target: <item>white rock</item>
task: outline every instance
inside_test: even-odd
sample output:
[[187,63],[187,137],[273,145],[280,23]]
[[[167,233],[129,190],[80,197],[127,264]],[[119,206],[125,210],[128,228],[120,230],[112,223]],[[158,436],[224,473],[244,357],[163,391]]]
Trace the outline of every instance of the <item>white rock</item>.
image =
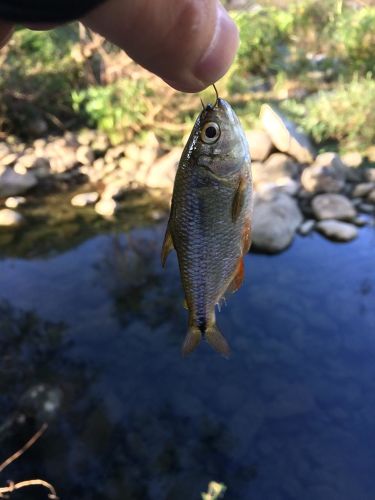
[[317,157],[315,162],[310,166],[304,169],[301,178],[302,185],[307,192],[339,192],[345,187],[345,172],[344,167],[339,157],[336,153],[323,153]]
[[298,166],[290,156],[282,153],[274,153],[263,163],[257,162],[253,162],[252,165],[253,181],[255,185],[262,183],[279,183],[280,179],[291,178],[297,176],[298,172]]
[[333,167],[340,170],[344,168],[344,164],[343,164],[342,160],[338,154],[334,152],[326,152],[320,154],[316,156],[314,163],[314,165],[317,165],[325,167]]
[[367,225],[368,222],[366,218],[360,215],[358,215],[353,221],[354,224],[359,227],[363,227]]
[[285,193],[289,195],[290,196],[295,196],[298,192],[300,188],[300,184],[296,181],[295,180],[288,177],[284,177],[277,180],[276,183],[277,187],[280,191]]
[[79,207],[83,207],[96,203],[100,195],[96,192],[87,192],[85,193],[80,193],[74,196],[71,200],[71,204],[74,206]]
[[278,150],[282,152],[287,153],[301,163],[311,163],[314,159],[315,153],[311,143],[308,137],[297,129],[294,124],[280,113],[267,104],[263,104],[261,110],[260,117],[264,128],[270,136],[273,143]]
[[89,146],[85,145],[80,145],[82,146],[79,146],[76,152],[76,160],[83,165],[88,165],[93,163],[94,159],[94,154],[92,150]]
[[272,192],[264,196],[256,196],[254,207],[252,234],[252,240],[253,244],[256,249],[270,253],[274,253],[282,251],[290,245],[294,237],[296,230],[300,225],[303,219],[302,215],[297,204],[294,199],[283,193]]
[[375,190],[375,184],[371,182],[366,182],[368,183],[361,183],[355,186],[355,187],[352,194],[353,197],[364,197],[368,195],[374,188]]
[[100,200],[95,206],[95,210],[98,214],[103,216],[104,217],[110,217],[114,215],[116,211],[118,206],[116,202],[116,201],[111,198],[107,198]]
[[15,211],[7,208],[3,209],[0,209],[0,226],[7,227],[12,227],[21,225],[24,221],[24,219],[22,215]]
[[51,172],[51,168],[50,163],[48,159],[43,157],[37,157],[31,166],[32,172],[38,179],[42,179],[49,176]]
[[37,179],[32,173],[28,172],[24,174],[19,174],[15,172],[10,168],[6,168],[0,175],[0,196],[4,197],[13,196],[20,194],[22,194],[37,184]]
[[9,166],[16,162],[19,156],[20,155],[18,155],[14,153],[8,153],[8,154],[4,156],[1,160],[1,165],[4,166]]
[[375,182],[375,168],[366,168],[364,172],[364,177],[366,181],[371,182]]
[[369,202],[375,204],[375,189],[371,191],[368,195],[366,199]]
[[342,195],[329,193],[315,196],[312,201],[312,209],[315,216],[318,220],[328,219],[351,220],[356,217],[356,211],[349,199]]
[[341,156],[341,159],[344,165],[350,168],[356,168],[360,166],[362,164],[363,160],[362,155],[358,152],[349,152]]
[[352,240],[357,237],[358,231],[356,227],[352,224],[347,223],[334,220],[323,220],[325,221],[320,221],[315,225],[316,229],[329,239],[342,242],[348,241]]
[[374,206],[368,203],[361,203],[359,206],[359,210],[364,213],[371,214],[375,213],[374,212]]
[[271,140],[269,136],[265,131],[261,130],[251,130],[246,132],[246,136],[249,144],[250,153],[252,161],[264,161],[269,155],[272,149],[273,145]]
[[136,178],[136,180],[150,188],[158,188],[165,189],[172,192],[175,175],[182,152],[181,148],[176,147],[168,153],[160,158],[150,167],[148,171],[142,174],[143,179]]
[[6,207],[11,209],[16,208],[21,205],[22,205],[26,202],[26,198],[22,197],[18,196],[20,197],[10,197],[5,200],[5,205]]
[[313,229],[315,225],[315,221],[311,219],[308,219],[303,222],[298,229],[299,234],[300,234],[303,236],[310,234]]

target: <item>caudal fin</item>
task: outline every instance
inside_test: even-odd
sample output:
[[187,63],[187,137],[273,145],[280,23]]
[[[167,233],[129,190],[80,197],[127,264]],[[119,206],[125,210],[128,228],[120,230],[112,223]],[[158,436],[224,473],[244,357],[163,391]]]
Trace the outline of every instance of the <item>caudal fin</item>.
[[182,354],[184,357],[188,355],[195,350],[195,349],[199,344],[201,340],[202,336],[202,335],[198,327],[192,324],[189,328],[182,347]]
[[230,356],[231,352],[230,348],[227,342],[224,337],[219,330],[215,323],[207,328],[205,332],[205,338],[211,347],[215,350],[222,355],[227,358]]

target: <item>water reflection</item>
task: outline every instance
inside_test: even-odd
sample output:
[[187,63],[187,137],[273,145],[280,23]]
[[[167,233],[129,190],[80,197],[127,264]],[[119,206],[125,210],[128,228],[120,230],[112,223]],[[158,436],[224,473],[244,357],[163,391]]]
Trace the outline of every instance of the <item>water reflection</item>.
[[[38,338],[41,322],[64,323],[57,343],[46,349],[44,339],[35,340],[54,362],[43,367],[43,382],[61,387],[65,398],[60,414],[36,449],[10,472],[13,477],[36,471],[51,480],[62,497],[89,499],[196,499],[212,479],[227,484],[226,499],[318,500],[372,500],[374,488],[375,451],[369,444],[375,440],[375,397],[373,392],[375,343],[375,259],[372,230],[363,230],[360,239],[346,245],[333,245],[317,235],[296,242],[288,252],[275,257],[252,255],[247,259],[245,284],[218,316],[219,325],[233,347],[234,357],[229,361],[220,358],[205,345],[189,359],[181,360],[179,352],[186,324],[176,260],[173,256],[166,272],[159,268],[160,228],[116,236],[97,236],[68,252],[42,260],[3,259],[0,263],[0,298],[6,299],[13,310],[9,325],[20,309],[33,310],[40,320],[32,337]],[[28,353],[16,361],[28,374],[28,383],[39,383],[40,362]],[[1,398],[6,408],[11,406],[13,395],[4,381]],[[36,363],[38,370],[29,368]]]

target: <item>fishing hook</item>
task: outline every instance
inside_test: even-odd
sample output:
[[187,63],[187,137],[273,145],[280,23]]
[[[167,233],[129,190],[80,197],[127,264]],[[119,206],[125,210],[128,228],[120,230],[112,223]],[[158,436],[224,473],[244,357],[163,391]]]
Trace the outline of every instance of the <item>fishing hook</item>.
[[215,107],[216,107],[218,103],[219,97],[218,91],[215,85],[216,84],[212,84],[212,85],[214,88],[216,96],[216,100],[214,106]]

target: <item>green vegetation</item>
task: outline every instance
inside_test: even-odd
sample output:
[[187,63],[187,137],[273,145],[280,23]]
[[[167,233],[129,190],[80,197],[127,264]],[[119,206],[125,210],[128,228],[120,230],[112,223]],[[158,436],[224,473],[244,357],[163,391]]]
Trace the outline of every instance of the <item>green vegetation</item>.
[[375,82],[370,74],[365,78],[354,77],[350,82],[341,82],[331,90],[321,91],[307,98],[302,104],[294,100],[286,101],[282,104],[283,110],[293,117],[313,138],[318,144],[327,141],[336,141],[343,144],[348,149],[358,147],[362,150],[367,146],[375,143]]
[[[260,107],[263,102],[276,103],[308,132],[318,144],[324,146],[324,141],[338,141],[341,149],[359,148],[363,151],[374,142],[374,87],[372,76],[375,66],[375,7],[355,8],[344,0],[303,0],[285,3],[283,8],[264,2],[266,6],[252,10],[232,12],[241,32],[241,44],[237,58],[228,74],[218,85],[220,93],[233,103],[246,126],[255,127]],[[152,130],[166,148],[179,142],[189,130],[199,107],[198,97],[174,92],[159,80],[133,64],[122,52],[75,24],[49,32],[34,32],[27,30],[19,30],[12,41],[0,55],[1,72],[0,79],[0,130],[13,132],[23,136],[38,135],[32,127],[34,118],[43,118],[50,130],[67,128],[94,127],[105,132],[113,142],[140,140],[148,130]],[[203,96],[205,102],[213,97],[208,93]]]
[[82,115],[87,121],[88,125],[101,130],[107,134],[111,139],[115,143],[127,138],[127,130],[133,129],[134,123],[140,128],[146,123],[148,107],[145,100],[152,94],[147,85],[147,80],[142,78],[136,79],[124,78],[106,86],[92,86],[82,90],[72,91],[72,104],[74,111]]

